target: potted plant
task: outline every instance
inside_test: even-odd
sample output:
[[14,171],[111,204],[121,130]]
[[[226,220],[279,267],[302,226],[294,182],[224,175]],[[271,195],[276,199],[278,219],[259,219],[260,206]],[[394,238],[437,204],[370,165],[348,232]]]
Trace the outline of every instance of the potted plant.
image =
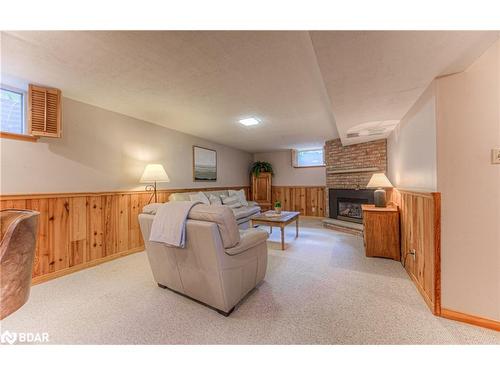
[[280,200],[276,201],[274,205],[274,209],[277,214],[281,214],[282,208],[281,202],[279,201]]
[[251,173],[252,174],[256,177],[258,177],[261,172],[268,172],[274,175],[273,169],[271,164],[269,162],[261,161],[257,161],[252,164],[252,165],[250,169]]

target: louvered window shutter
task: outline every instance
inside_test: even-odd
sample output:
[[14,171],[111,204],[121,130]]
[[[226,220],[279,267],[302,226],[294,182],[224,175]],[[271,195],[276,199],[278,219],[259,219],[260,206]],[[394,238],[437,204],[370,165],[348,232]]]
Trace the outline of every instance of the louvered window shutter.
[[29,115],[28,117],[29,133],[34,136],[57,137],[61,137],[61,91],[57,89],[41,87],[33,85],[29,85],[28,101]]

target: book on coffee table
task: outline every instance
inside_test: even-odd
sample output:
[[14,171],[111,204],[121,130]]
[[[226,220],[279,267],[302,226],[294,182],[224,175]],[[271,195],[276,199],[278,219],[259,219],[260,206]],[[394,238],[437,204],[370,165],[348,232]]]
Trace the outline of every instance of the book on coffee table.
[[268,211],[264,212],[264,215],[267,217],[281,217],[282,215],[282,213],[277,213],[277,212],[270,210],[272,211]]

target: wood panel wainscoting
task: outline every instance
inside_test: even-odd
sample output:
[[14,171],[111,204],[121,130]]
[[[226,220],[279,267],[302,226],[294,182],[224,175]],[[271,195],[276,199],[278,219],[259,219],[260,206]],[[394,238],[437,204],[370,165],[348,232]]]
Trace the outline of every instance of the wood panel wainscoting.
[[298,211],[301,215],[306,216],[324,217],[326,212],[325,205],[326,200],[325,197],[326,186],[272,186],[272,193],[271,191],[273,205],[278,199],[282,204],[282,209],[285,211]]
[[[11,195],[0,196],[0,209],[30,209],[40,212],[38,233],[35,258],[32,275],[32,283],[36,284],[136,252],[144,250],[144,246],[138,220],[138,215],[149,200],[151,193],[143,191],[123,191],[119,192],[33,194]],[[248,197],[249,186],[223,187],[158,190],[158,202],[167,202],[170,194],[178,192],[221,190],[230,189],[245,189]]]
[[440,222],[441,218],[440,209],[440,193],[434,192],[428,193],[397,189],[394,189],[390,199],[400,207],[401,254],[401,262],[431,311],[436,315],[441,315],[441,275],[440,252]]

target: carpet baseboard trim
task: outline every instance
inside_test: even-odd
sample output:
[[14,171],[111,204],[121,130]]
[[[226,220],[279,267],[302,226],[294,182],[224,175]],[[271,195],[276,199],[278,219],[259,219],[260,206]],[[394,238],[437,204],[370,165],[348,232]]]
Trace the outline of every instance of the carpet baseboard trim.
[[139,247],[135,248],[108,256],[107,257],[98,259],[88,262],[73,266],[73,267],[63,269],[50,273],[39,276],[32,279],[32,285],[36,285],[47,281],[67,275],[76,272],[92,267],[99,265],[106,262],[110,261],[139,252],[144,251],[144,245]]
[[445,308],[441,308],[441,317],[462,322],[481,327],[491,329],[496,331],[500,331],[500,321],[493,320],[472,315],[451,310]]

